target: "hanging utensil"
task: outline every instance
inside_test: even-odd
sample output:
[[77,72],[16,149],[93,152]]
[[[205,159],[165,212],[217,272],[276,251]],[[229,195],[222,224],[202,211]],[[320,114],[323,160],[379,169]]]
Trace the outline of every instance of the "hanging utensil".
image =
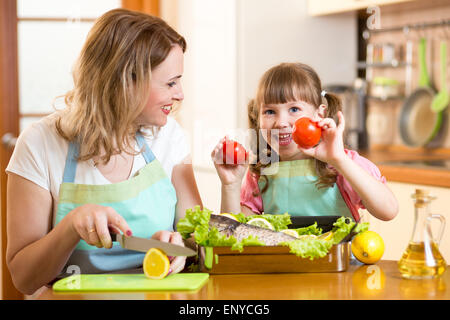
[[450,97],[446,83],[447,77],[446,71],[447,63],[447,46],[446,41],[442,41],[440,47],[440,65],[441,69],[440,71],[441,79],[440,90],[438,94],[434,98],[432,102],[431,107],[432,111],[437,112],[435,113],[442,112],[447,107],[450,101]]
[[431,142],[437,137],[440,130],[446,120],[442,113],[435,113],[431,111],[431,105],[435,92],[431,86],[430,79],[427,71],[426,58],[426,39],[421,37],[419,44],[418,52],[419,66],[419,86],[407,98],[401,110],[399,120],[399,126],[401,138],[405,144],[414,147],[425,146]]

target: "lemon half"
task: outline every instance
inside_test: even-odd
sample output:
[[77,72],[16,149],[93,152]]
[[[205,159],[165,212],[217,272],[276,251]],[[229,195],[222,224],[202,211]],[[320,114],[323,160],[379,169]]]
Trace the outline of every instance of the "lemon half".
[[168,274],[170,267],[170,262],[166,254],[160,250],[156,248],[151,248],[146,254],[143,261],[143,270],[146,276],[151,279],[163,279]]
[[274,228],[272,224],[268,221],[266,219],[260,218],[253,218],[247,222],[247,224],[255,226],[272,230],[274,230]]

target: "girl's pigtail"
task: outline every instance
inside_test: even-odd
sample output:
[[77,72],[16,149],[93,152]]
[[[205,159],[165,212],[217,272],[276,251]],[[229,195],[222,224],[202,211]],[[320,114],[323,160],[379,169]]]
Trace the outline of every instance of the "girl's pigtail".
[[333,118],[337,123],[337,115],[338,111],[342,111],[342,106],[340,98],[334,94],[326,92],[324,95],[324,98],[326,101],[327,108],[326,117],[331,118]]
[[256,163],[249,165],[249,169],[251,173],[261,177],[261,179],[265,181],[265,185],[262,190],[258,193],[254,192],[252,196],[256,197],[260,195],[267,190],[268,186],[267,176],[261,176],[261,170],[264,166],[261,162],[260,152],[270,152],[270,148],[268,145],[268,151],[260,150],[260,140],[263,139],[260,132],[258,124],[258,110],[257,105],[255,99],[251,99],[248,104],[247,109],[248,107],[248,118],[249,128],[256,131],[256,135],[251,135],[256,137],[256,141],[251,141],[251,144],[256,146]]

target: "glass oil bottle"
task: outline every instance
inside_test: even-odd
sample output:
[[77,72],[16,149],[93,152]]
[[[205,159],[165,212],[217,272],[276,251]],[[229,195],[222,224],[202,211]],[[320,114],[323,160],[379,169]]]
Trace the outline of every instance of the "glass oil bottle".
[[[442,215],[429,213],[429,203],[436,198],[432,196],[425,190],[417,189],[412,196],[414,202],[415,212],[415,219],[413,232],[409,244],[398,263],[398,267],[400,272],[404,278],[413,279],[429,279],[439,277],[446,269],[446,263],[438,248],[441,239],[445,228],[445,219]],[[433,219],[440,220],[441,226],[438,238],[434,239],[431,230],[431,223]]]

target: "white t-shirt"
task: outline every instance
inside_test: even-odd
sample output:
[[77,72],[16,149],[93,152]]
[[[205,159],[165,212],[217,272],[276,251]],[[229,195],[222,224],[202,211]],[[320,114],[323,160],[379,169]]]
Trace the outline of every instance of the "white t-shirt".
[[[58,134],[55,127],[56,114],[54,113],[32,124],[21,133],[17,141],[13,154],[5,171],[14,173],[31,181],[50,192],[53,199],[53,216],[55,216],[59,195],[59,189],[62,182],[69,143]],[[184,131],[174,118],[169,117],[166,125],[160,128],[159,132],[154,137],[151,133],[145,137],[147,144],[161,164],[170,180],[173,167],[183,161],[190,153],[190,148],[187,137]],[[74,183],[96,185],[111,184],[94,165],[93,159],[87,161],[79,162],[77,166],[75,179]],[[134,176],[146,163],[141,153],[135,156],[130,178]],[[137,143],[135,149],[139,150]]]

